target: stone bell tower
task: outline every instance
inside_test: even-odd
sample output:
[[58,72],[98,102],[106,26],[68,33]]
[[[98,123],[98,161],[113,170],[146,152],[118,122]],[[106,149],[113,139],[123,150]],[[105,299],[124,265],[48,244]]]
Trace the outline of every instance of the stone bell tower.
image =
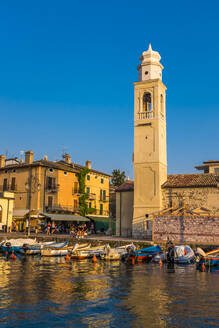
[[162,73],[163,67],[160,61],[161,58],[158,52],[153,51],[150,44],[148,50],[144,52],[140,58],[141,62],[138,68],[138,82],[134,83],[135,94],[134,99],[134,156],[133,160],[134,168],[134,209],[132,231],[134,237],[141,237],[151,233],[152,228],[151,223],[152,214],[157,212],[162,209],[162,202],[161,185],[167,180],[167,166],[166,143],[166,104],[165,100],[166,92],[166,88],[162,81]]

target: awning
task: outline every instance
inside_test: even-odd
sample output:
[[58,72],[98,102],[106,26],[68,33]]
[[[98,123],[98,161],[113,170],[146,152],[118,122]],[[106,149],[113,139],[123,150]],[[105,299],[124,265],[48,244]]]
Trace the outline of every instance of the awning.
[[75,221],[86,222],[90,222],[90,219],[87,218],[79,215],[60,214],[46,213],[41,213],[47,217],[51,218],[51,220],[56,221]]
[[26,215],[29,211],[29,209],[14,209],[13,212],[13,218],[23,218],[25,214]]

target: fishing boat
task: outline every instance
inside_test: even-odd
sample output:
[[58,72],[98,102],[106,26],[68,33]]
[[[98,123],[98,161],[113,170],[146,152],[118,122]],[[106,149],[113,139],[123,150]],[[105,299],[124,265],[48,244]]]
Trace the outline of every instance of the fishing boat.
[[126,259],[139,262],[143,261],[144,262],[150,262],[153,258],[153,257],[162,252],[161,247],[158,245],[154,246],[147,247],[139,250],[132,251],[131,249]]
[[219,266],[219,249],[216,249],[205,253],[201,248],[197,248],[196,253],[197,255],[196,260],[197,266],[203,266],[201,265],[210,266]]

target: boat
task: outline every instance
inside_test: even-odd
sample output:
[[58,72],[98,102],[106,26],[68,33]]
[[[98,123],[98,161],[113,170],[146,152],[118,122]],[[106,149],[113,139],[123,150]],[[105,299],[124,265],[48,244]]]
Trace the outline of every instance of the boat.
[[72,248],[73,247],[66,247],[68,246],[68,242],[66,241],[67,242],[56,243],[52,245],[46,246],[48,247],[41,248],[41,256],[64,256],[71,252]]
[[[181,245],[173,246],[173,244],[171,248],[170,246],[166,252],[155,255],[153,259],[153,262],[161,262],[159,261],[166,262],[170,262],[180,264],[189,264],[194,263],[195,259],[195,254],[189,245]],[[172,254],[169,253],[172,252]]]
[[66,256],[70,251],[70,249],[68,248],[58,248],[54,249],[52,248],[49,248],[45,249],[41,249],[41,256]]
[[197,266],[203,266],[201,265],[207,266],[211,266],[209,267],[215,266],[219,266],[219,248],[208,252],[204,252],[201,248],[197,248],[196,253],[197,255],[196,260]]
[[71,259],[76,259],[81,260],[91,258],[93,258],[95,254],[96,258],[97,257],[104,253],[104,247],[102,246],[90,247],[89,245],[87,246],[74,248],[71,253]]
[[174,249],[174,263],[183,264],[189,264],[194,263],[195,259],[195,255],[193,251],[189,245],[181,245],[179,246],[175,246]]
[[18,238],[19,239],[14,239],[4,240],[1,244],[1,250],[4,252],[12,253],[10,252],[22,253],[22,249],[24,244],[27,243],[30,245],[37,245],[37,243],[36,239],[32,239]]
[[104,260],[110,260],[108,261],[115,260],[121,260],[127,256],[128,256],[129,252],[133,252],[137,249],[136,248],[134,245],[134,244],[127,245],[114,248],[111,248],[109,244],[107,244],[104,248],[104,253],[100,254],[101,259]]
[[[57,243],[53,241],[51,242],[45,242],[39,243],[35,245],[24,244],[22,248],[21,252],[26,255],[37,255],[41,253],[41,249],[45,248],[54,247]],[[60,246],[60,243],[59,244]]]
[[153,257],[162,252],[161,247],[158,245],[154,246],[147,247],[139,250],[137,250],[133,251],[132,249],[130,250],[128,255],[126,258],[126,259],[139,262],[143,261],[146,262],[150,262],[153,258]]

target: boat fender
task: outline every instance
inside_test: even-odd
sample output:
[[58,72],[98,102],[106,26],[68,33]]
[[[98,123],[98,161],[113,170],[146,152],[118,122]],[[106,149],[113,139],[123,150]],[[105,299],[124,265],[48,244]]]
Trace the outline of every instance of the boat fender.
[[11,253],[10,257],[12,260],[16,260],[16,256],[12,251],[12,255]]
[[92,259],[92,262],[95,263],[97,262],[97,259],[95,253]]
[[68,262],[70,258],[69,255],[69,254],[68,252],[65,258],[66,261]]

